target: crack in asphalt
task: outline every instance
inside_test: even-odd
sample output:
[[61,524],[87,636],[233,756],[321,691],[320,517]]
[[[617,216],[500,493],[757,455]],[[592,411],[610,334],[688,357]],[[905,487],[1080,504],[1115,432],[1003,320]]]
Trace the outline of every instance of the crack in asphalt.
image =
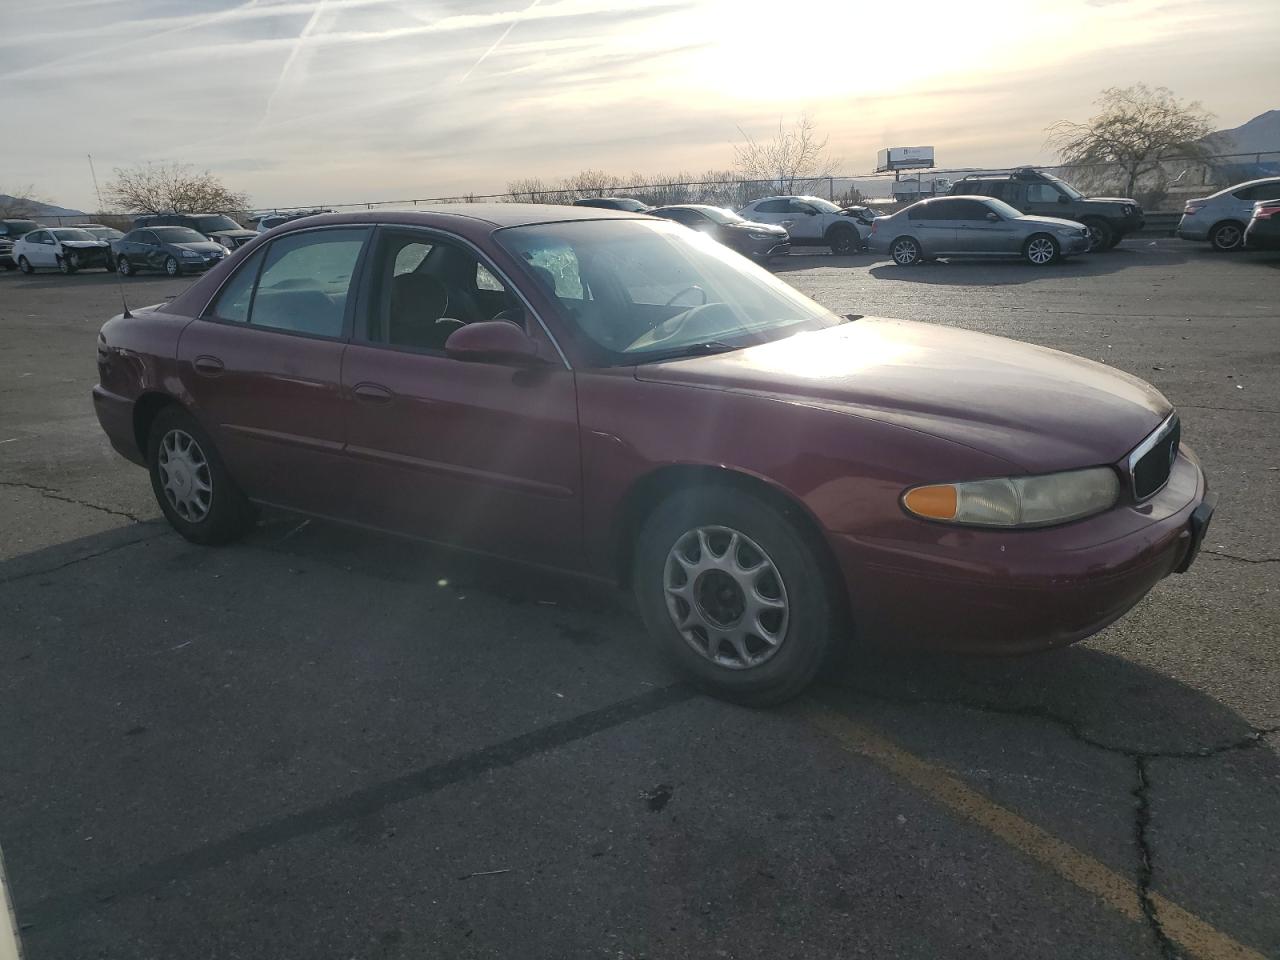
[[1232,752],[1252,749],[1280,730],[1280,724],[1267,727],[1250,726],[1249,732],[1236,739],[1196,749],[1147,751],[1135,750],[1104,741],[1085,733],[1076,721],[1038,706],[1009,707],[960,698],[891,695],[865,690],[852,685],[830,684],[837,689],[887,703],[906,706],[944,706],[1003,716],[1037,720],[1057,725],[1076,741],[1101,751],[1125,757],[1133,762],[1138,782],[1131,793],[1135,800],[1134,821],[1134,843],[1138,859],[1136,883],[1144,916],[1164,960],[1179,960],[1180,955],[1173,941],[1165,931],[1153,896],[1154,876],[1154,855],[1148,838],[1152,815],[1150,801],[1151,780],[1148,763],[1158,759],[1191,760],[1211,758]]
[[0,481],[0,487],[27,489],[38,493],[45,498],[78,505],[115,516],[124,518],[136,523],[142,522],[141,518],[129,512],[117,510],[97,504],[67,496],[54,488],[26,482],[10,481]]
[[1205,548],[1201,551],[1208,555],[1224,559],[1253,564],[1257,564],[1280,563],[1280,557],[1249,558],[1220,551]]
[[167,530],[158,530],[148,536],[144,536],[108,547],[101,550],[74,557],[60,563],[47,567],[27,571],[10,576],[0,578],[0,585],[5,585],[34,577],[47,575],[87,561],[99,558],[129,547],[167,535]]

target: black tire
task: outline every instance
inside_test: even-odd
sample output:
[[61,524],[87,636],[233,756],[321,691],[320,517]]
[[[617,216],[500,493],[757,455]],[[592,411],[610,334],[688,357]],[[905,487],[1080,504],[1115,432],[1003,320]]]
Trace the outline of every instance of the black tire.
[[1023,247],[1022,254],[1025,261],[1033,266],[1041,267],[1056,263],[1060,258],[1060,246],[1057,239],[1046,233],[1037,233],[1028,238]]
[[[152,423],[148,434],[147,461],[154,494],[167,519],[177,532],[190,541],[206,545],[218,545],[228,543],[242,537],[254,524],[254,509],[227,471],[211,439],[194,417],[181,407],[175,404],[162,410]],[[205,466],[203,479],[211,489],[206,510],[202,516],[184,516],[182,509],[166,494],[160,450],[169,442],[171,435],[176,449],[183,449],[182,436],[190,438]]]
[[1114,232],[1111,227],[1106,221],[1094,218],[1089,218],[1081,221],[1082,225],[1086,227],[1089,232],[1090,243],[1089,252],[1101,252],[1111,248]]
[[[842,607],[835,600],[835,587],[817,548],[787,516],[764,499],[731,486],[710,485],[678,491],[660,503],[646,519],[636,544],[632,577],[635,596],[649,633],[666,653],[712,695],[744,705],[763,706],[781,703],[800,694],[814,679],[844,638]],[[768,658],[747,666],[728,639],[711,638],[699,619],[690,634],[702,629],[701,639],[687,639],[668,607],[668,577],[677,569],[671,551],[701,528],[721,529],[726,553],[729,531],[739,534],[744,567],[755,563],[748,555],[757,546],[771,565],[755,577],[773,578],[766,587],[757,579],[751,582],[757,591],[786,599],[786,619],[773,620],[780,636],[772,650],[756,635],[756,650],[745,644],[749,654]],[[713,570],[696,575],[681,573],[691,590],[714,591]],[[714,661],[706,649],[713,641],[721,656],[736,661],[737,667]],[[726,621],[726,631],[742,623],[741,611],[736,621]],[[685,603],[686,617],[696,611],[692,605]],[[697,616],[703,618],[705,609],[699,601]]]
[[901,236],[892,241],[889,247],[890,257],[898,266],[909,266],[917,264],[923,259],[922,251],[919,244],[914,238],[907,236]]
[[167,275],[173,277],[182,275],[182,267],[178,260],[172,256],[167,256],[164,262],[164,269]]
[[34,269],[25,256],[20,256],[18,262],[19,268],[23,274],[30,275],[34,273]]
[[1112,237],[1107,247],[1108,250],[1113,249],[1121,243],[1125,236],[1118,234]]
[[65,275],[70,275],[77,272],[78,267],[71,263],[70,259],[66,257],[58,257],[57,262],[59,271]]
[[135,270],[132,264],[126,257],[122,255],[117,259],[117,271],[121,276],[128,277],[135,275]]
[[831,253],[835,255],[851,255],[857,253],[861,246],[860,236],[856,230],[848,227],[841,226],[832,229],[827,237],[830,247]]
[[1209,232],[1209,240],[1213,249],[1219,252],[1236,252],[1244,247],[1244,225],[1237,221],[1227,220],[1214,225]]

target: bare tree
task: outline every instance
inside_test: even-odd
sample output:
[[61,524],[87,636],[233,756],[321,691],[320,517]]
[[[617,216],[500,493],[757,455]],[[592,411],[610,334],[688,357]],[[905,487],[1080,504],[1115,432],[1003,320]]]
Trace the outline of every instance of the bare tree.
[[0,218],[27,219],[32,219],[36,217],[38,212],[38,206],[41,202],[35,195],[35,189],[31,184],[24,188],[8,191],[0,190]]
[[734,166],[742,180],[770,182],[783,194],[794,193],[834,174],[839,163],[827,153],[828,137],[819,137],[815,124],[806,113],[789,129],[779,120],[778,134],[770,139],[761,141],[749,135],[739,127],[745,142],[734,146]]
[[190,164],[169,162],[114,169],[115,178],[105,188],[104,195],[108,203],[126,211],[144,213],[238,212],[248,208],[249,203],[247,195],[229,189],[209,171],[198,171]]
[[1210,153],[1201,140],[1210,132],[1210,115],[1198,101],[1185,103],[1164,87],[1150,88],[1141,83],[1129,87],[1105,89],[1095,102],[1101,111],[1084,123],[1062,120],[1049,127],[1050,141],[1058,150],[1064,163],[1075,165],[1094,165],[1118,169],[1126,179],[1124,196],[1132,196],[1139,179],[1153,173],[1163,176],[1162,161],[1171,157],[1202,159]]

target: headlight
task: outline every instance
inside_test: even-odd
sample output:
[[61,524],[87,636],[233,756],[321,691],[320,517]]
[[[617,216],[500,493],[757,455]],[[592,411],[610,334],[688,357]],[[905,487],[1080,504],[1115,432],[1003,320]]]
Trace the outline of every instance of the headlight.
[[183,250],[181,255],[185,258],[197,259],[201,257],[201,254],[195,251],[187,250]]
[[996,527],[1034,527],[1066,522],[1095,514],[1112,507],[1118,500],[1120,485],[1116,472],[1107,466],[1059,473],[922,486],[907,490],[901,499],[907,512],[923,518],[965,525]]
[[767,233],[757,232],[749,232],[747,234],[749,238],[757,240],[766,240],[773,239],[775,235]]

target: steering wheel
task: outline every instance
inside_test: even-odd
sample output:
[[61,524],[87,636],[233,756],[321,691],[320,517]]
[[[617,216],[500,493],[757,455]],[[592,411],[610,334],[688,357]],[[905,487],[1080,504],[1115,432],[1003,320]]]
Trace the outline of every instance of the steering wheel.
[[680,290],[667,301],[663,306],[671,306],[686,293],[696,291],[701,294],[702,298],[701,305],[707,304],[707,292],[698,284],[692,284]]
[[[727,305],[719,302],[696,305],[651,328],[623,349],[627,351],[661,344],[674,338],[691,322],[719,309],[729,311]],[[671,329],[666,329],[670,325]]]

